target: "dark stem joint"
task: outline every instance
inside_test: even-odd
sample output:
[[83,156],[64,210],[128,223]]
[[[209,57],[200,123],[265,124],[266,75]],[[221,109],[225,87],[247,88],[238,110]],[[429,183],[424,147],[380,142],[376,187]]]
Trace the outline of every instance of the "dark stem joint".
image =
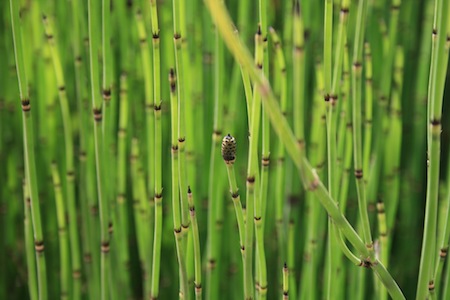
[[400,5],[392,5],[391,8],[392,11],[398,11],[400,9]]
[[447,255],[448,251],[448,247],[445,247],[440,249],[440,254],[439,254],[441,259],[445,259]]
[[78,279],[81,278],[81,270],[77,269],[75,270],[73,270],[72,275],[74,279]]
[[154,40],[158,40],[159,38],[159,33],[153,33],[152,37]]
[[433,280],[431,280],[428,285],[428,288],[430,292],[433,291],[434,291],[435,287],[435,285]]
[[41,253],[43,252],[45,247],[44,246],[44,241],[42,240],[39,240],[35,241],[35,248],[36,252]]
[[51,34],[47,34],[45,35],[47,39],[48,41],[49,39],[49,41],[53,39],[53,35]]
[[440,126],[441,122],[441,120],[439,119],[432,119],[430,122],[431,125],[434,126]]
[[104,253],[108,253],[110,249],[109,241],[104,241],[106,242],[102,242],[101,245],[101,252]]
[[325,102],[329,102],[330,98],[330,95],[329,94],[325,94],[324,97]]
[[58,90],[61,92],[65,91],[66,87],[65,89],[65,86],[62,86],[58,87]]
[[30,101],[27,97],[25,100],[24,98],[21,102],[22,110],[25,112],[30,111],[31,108]]
[[162,194],[160,193],[156,193],[155,196],[155,200],[159,200],[162,199]]
[[258,69],[262,70],[263,68],[263,67],[262,63],[257,63],[256,65]]
[[237,190],[236,192],[232,192],[231,195],[232,198],[235,199],[239,197],[239,193]]
[[147,42],[147,38],[145,37],[144,37],[139,40],[140,44],[145,44]]
[[251,184],[255,182],[255,177],[253,176],[249,176],[251,177],[247,177],[247,183]]
[[360,62],[357,61],[353,63],[353,67],[356,71],[357,70],[361,69],[362,66]]
[[177,234],[181,233],[182,229],[181,231],[181,226],[180,228],[176,228],[174,229],[174,233]]
[[172,148],[172,152],[174,152],[178,151],[178,145],[172,145],[171,150]]
[[161,110],[161,105],[154,105],[154,111],[157,112]]
[[363,177],[363,170],[361,169],[357,169],[354,171],[356,179],[362,179]]
[[255,215],[254,220],[257,221],[261,221],[261,216],[257,217]]
[[111,98],[111,90],[109,89],[104,89],[103,92],[103,96],[104,100],[110,100]]
[[341,14],[345,15],[349,13],[349,8],[347,7],[341,7],[341,11],[340,9]]
[[102,109],[100,108],[95,108],[93,109],[94,119],[96,122],[100,122],[102,119]]
[[437,29],[435,28],[433,28],[432,33],[433,36],[437,36]]
[[178,140],[179,143],[184,143],[185,141],[185,137],[180,137]]
[[181,39],[181,34],[179,33],[175,33],[174,35],[174,39],[175,41]]

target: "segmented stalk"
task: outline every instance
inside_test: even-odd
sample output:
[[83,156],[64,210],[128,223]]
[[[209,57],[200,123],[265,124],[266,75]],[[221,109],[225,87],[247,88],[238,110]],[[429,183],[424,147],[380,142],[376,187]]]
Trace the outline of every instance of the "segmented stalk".
[[188,197],[190,216],[192,227],[191,225],[192,231],[194,248],[195,278],[194,280],[196,300],[202,300],[202,282],[201,275],[202,271],[201,264],[201,253],[199,233],[194,202],[191,189],[188,186]]
[[28,87],[27,77],[25,71],[25,65],[23,53],[22,34],[19,16],[19,1],[14,0],[10,0],[10,9],[16,67],[20,96],[22,111],[23,132],[24,152],[25,175],[31,206],[31,216],[33,227],[33,231],[36,259],[39,299],[47,299],[47,280],[46,263],[44,251],[44,242],[42,228],[38,189],[34,145],[34,132],[31,109],[31,104]]
[[109,298],[110,287],[109,282],[110,254],[109,256],[110,246],[109,221],[109,204],[103,193],[104,180],[103,165],[103,145],[102,118],[102,100],[100,96],[100,87],[98,77],[99,73],[98,60],[97,54],[98,54],[97,26],[95,17],[97,10],[95,1],[89,0],[88,5],[89,37],[90,68],[92,105],[93,109],[95,154],[97,189],[97,194],[100,212],[101,258],[101,299],[105,300]]
[[174,69],[170,69],[169,74],[170,93],[171,115],[171,124],[172,166],[172,204],[174,228],[175,239],[178,259],[180,284],[180,290],[179,294],[181,300],[185,297],[188,298],[188,288],[185,255],[183,243],[182,223],[181,222],[180,199],[179,195],[180,193],[179,180],[180,172],[179,174],[178,152],[179,148],[177,136],[178,136],[178,120],[179,122],[178,113],[178,105],[177,90],[176,77]]
[[79,233],[77,219],[75,197],[75,180],[74,157],[73,135],[71,115],[70,116],[69,100],[67,96],[66,87],[61,59],[54,34],[52,20],[49,20],[44,14],[43,19],[46,37],[50,48],[54,69],[57,87],[59,92],[59,96],[64,132],[66,175],[67,193],[66,191],[67,204],[67,208],[69,219],[69,235],[71,247],[71,262],[73,281],[73,295],[74,299],[80,299],[81,295],[81,263],[79,237]]

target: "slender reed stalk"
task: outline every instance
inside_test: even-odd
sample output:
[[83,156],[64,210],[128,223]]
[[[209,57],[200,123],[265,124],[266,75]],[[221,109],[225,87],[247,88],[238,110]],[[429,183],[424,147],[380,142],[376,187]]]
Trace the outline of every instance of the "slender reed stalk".
[[15,59],[16,67],[22,111],[23,134],[24,150],[24,160],[26,180],[31,206],[31,216],[33,227],[34,244],[35,248],[36,261],[39,299],[47,299],[47,280],[46,263],[44,251],[44,243],[39,200],[37,175],[36,170],[35,152],[34,145],[34,131],[32,119],[31,106],[23,52],[22,31],[19,16],[19,1],[14,0],[10,0],[10,9]]
[[26,181],[23,179],[23,189],[24,193],[23,197],[24,203],[24,222],[25,238],[26,254],[28,281],[28,285],[29,295],[31,300],[38,300],[38,280],[36,270],[36,260],[35,255],[33,251],[33,228],[31,214],[31,210],[29,190],[26,185]]
[[225,136],[222,142],[222,156],[226,165],[227,169],[231,197],[233,202],[235,211],[239,234],[240,249],[242,255],[243,265],[245,262],[245,245],[244,247],[245,239],[245,225],[244,218],[241,201],[240,200],[239,190],[237,186],[235,173],[234,168],[236,148],[236,142],[234,138],[229,134]]
[[153,72],[154,110],[155,134],[154,138],[155,142],[154,158],[155,168],[154,178],[155,186],[154,194],[155,210],[155,217],[154,236],[153,251],[151,295],[152,298],[158,298],[159,292],[160,265],[161,253],[162,223],[163,214],[162,213],[162,136],[161,111],[161,103],[162,101],[161,94],[160,65],[161,67],[160,54],[160,32],[158,18],[157,0],[151,0],[150,2],[153,49]]
[[63,195],[60,177],[58,169],[56,163],[53,162],[51,165],[52,176],[54,188],[57,214],[60,255],[60,274],[61,286],[60,295],[61,299],[69,299],[70,276],[69,263],[69,241],[67,237],[66,223],[65,210],[65,205],[63,199]]
[[[256,232],[256,244],[257,274],[256,288],[258,299],[266,299],[267,295],[267,271],[265,250],[264,243],[264,238],[265,208],[267,199],[269,175],[270,155],[270,122],[265,113],[263,112],[261,117],[262,121],[262,145],[260,185],[259,197],[255,199],[254,221]],[[257,39],[255,47],[256,55],[255,57],[257,66],[267,78],[269,71],[267,44],[267,4],[265,0],[259,0],[260,30],[261,30],[260,39]]]
[[207,224],[208,228],[207,247],[207,299],[214,299],[219,296],[218,283],[219,285],[218,268],[218,261],[220,250],[220,240],[219,233],[220,228],[219,213],[223,204],[219,195],[219,189],[217,186],[219,181],[216,173],[216,169],[218,164],[218,153],[220,148],[220,144],[223,122],[223,98],[221,93],[222,89],[221,81],[221,68],[222,50],[223,46],[217,28],[215,32],[214,49],[214,119],[209,172],[208,203],[208,220]]
[[122,73],[120,79],[120,98],[119,107],[120,111],[119,116],[119,124],[117,136],[117,193],[117,238],[123,241],[117,244],[120,254],[120,268],[122,277],[121,279],[125,289],[125,293],[128,297],[129,290],[130,278],[128,270],[129,269],[130,257],[126,241],[128,240],[128,221],[127,208],[126,181],[127,167],[126,162],[128,127],[128,111],[129,107],[128,100],[128,81],[126,73]]
[[95,17],[97,10],[95,1],[89,0],[88,5],[89,35],[90,70],[91,84],[91,92],[93,112],[94,122],[94,132],[95,154],[96,169],[97,193],[100,214],[101,262],[101,299],[105,300],[109,298],[110,290],[109,281],[110,257],[109,253],[110,249],[109,218],[109,203],[103,193],[104,180],[103,157],[104,152],[103,147],[102,116],[102,103],[100,95],[100,87],[98,78],[99,72],[98,62],[97,58],[98,50],[97,21]]
[[202,300],[202,280],[201,278],[202,274],[201,263],[201,253],[199,233],[194,202],[191,189],[188,186],[188,197],[190,216],[192,227],[191,225],[192,230],[194,249],[195,271],[195,278],[194,280],[196,300]]
[[373,244],[370,229],[369,219],[367,209],[365,186],[363,176],[362,146],[361,119],[361,115],[362,95],[361,90],[362,86],[361,82],[362,74],[362,50],[364,35],[364,26],[366,17],[367,5],[367,1],[365,0],[359,1],[358,10],[353,57],[352,80],[352,104],[353,126],[354,156],[354,169],[357,187],[359,212],[362,223],[364,240],[366,246],[370,254],[372,260],[374,259],[373,254]]
[[171,115],[171,133],[172,155],[172,202],[173,216],[175,240],[176,244],[180,279],[180,299],[188,298],[188,288],[185,255],[183,243],[183,238],[180,207],[180,201],[179,192],[180,194],[179,180],[180,172],[179,174],[178,151],[179,149],[177,135],[178,137],[178,120],[179,122],[178,113],[178,104],[176,78],[174,69],[170,69],[169,73],[170,93]]
[[448,57],[448,51],[445,51],[447,35],[447,27],[449,7],[449,0],[440,0],[435,3],[435,12],[433,30],[432,48],[430,74],[428,89],[428,113],[430,125],[428,131],[428,159],[429,163],[427,181],[427,190],[424,227],[420,265],[416,299],[425,299],[428,294],[428,289],[434,288],[434,268],[436,248],[436,231],[439,181],[440,159],[440,145],[441,123],[443,97]]
[[177,84],[178,110],[178,145],[179,157],[178,161],[179,183],[181,205],[182,227],[184,243],[187,241],[187,233],[189,229],[189,214],[186,190],[187,190],[186,154],[186,120],[186,97],[184,77],[184,58],[182,45],[181,24],[181,15],[185,12],[180,10],[180,6],[183,1],[178,0],[174,0],[173,3],[174,37],[174,43],[176,67]]
[[73,143],[73,137],[72,122],[70,114],[69,100],[67,96],[66,87],[60,54],[57,46],[52,22],[44,14],[43,19],[46,37],[49,44],[55,73],[57,87],[59,92],[59,97],[63,123],[64,131],[65,157],[66,169],[66,178],[67,190],[66,194],[68,207],[69,223],[69,233],[71,248],[71,262],[73,281],[73,295],[74,299],[80,299],[81,295],[81,263],[79,239],[79,232],[77,222],[77,218],[75,198],[74,148]]
[[283,300],[288,300],[289,298],[289,271],[286,263],[285,262],[283,269],[283,277],[282,284],[283,296]]
[[[285,150],[282,143],[278,142],[275,150],[276,156],[276,166],[275,193],[276,197],[275,210],[275,218],[278,247],[278,255],[280,263],[286,260],[284,248],[286,238],[284,229],[285,227],[283,215],[284,202],[285,176]],[[275,30],[272,27],[269,29],[275,50],[276,66],[275,74],[279,77],[279,90],[280,108],[283,115],[286,115],[287,111],[287,90],[286,67],[285,60],[280,38]]]

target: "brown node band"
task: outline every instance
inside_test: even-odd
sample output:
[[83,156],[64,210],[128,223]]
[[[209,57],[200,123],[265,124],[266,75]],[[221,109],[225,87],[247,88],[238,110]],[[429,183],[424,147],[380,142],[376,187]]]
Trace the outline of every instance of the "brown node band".
[[400,9],[400,5],[392,5],[391,8],[392,11],[398,11]]
[[179,143],[181,143],[185,142],[185,137],[180,137],[178,140]]
[[100,108],[95,108],[93,109],[94,119],[96,122],[100,122],[102,119],[102,109]]
[[155,40],[159,39],[159,33],[153,33],[152,38]]
[[174,39],[177,40],[181,38],[181,34],[179,33],[175,33],[174,35]]
[[262,63],[258,63],[257,62],[256,67],[261,70],[262,68],[263,70],[263,64]]
[[247,183],[254,183],[255,181],[255,177],[253,176],[249,176],[251,177],[247,177]]
[[108,227],[108,231],[111,235],[113,232],[113,223],[111,222],[109,222]]
[[22,110],[25,112],[30,111],[31,108],[30,101],[27,97],[25,100],[24,98],[21,102]]
[[260,215],[259,217],[256,217],[255,215],[254,220],[256,221],[260,221],[261,219]]
[[72,275],[72,276],[74,279],[78,279],[81,278],[81,270],[77,269],[78,270],[73,270]]
[[429,291],[433,291],[435,289],[435,285],[433,280],[432,280],[428,283],[428,287]]
[[361,63],[357,61],[358,62],[354,62],[353,64],[353,68],[356,69],[360,69],[362,67]]
[[181,226],[180,228],[176,228],[174,229],[174,233],[177,234],[181,233],[182,229],[181,231]]
[[342,7],[340,11],[342,14],[348,14],[349,12],[349,8],[347,7]]
[[363,178],[363,170],[361,169],[356,169],[354,172],[356,178],[359,179]]
[[268,157],[263,157],[262,160],[262,166],[269,166],[270,162],[270,158]]
[[84,257],[84,261],[87,263],[91,263],[92,261],[92,255],[89,253],[85,253],[83,257]]
[[109,241],[104,241],[106,242],[102,242],[101,245],[101,252],[104,253],[108,253],[110,249]]
[[434,126],[439,126],[441,124],[441,120],[439,119],[432,119],[430,122],[431,125]]
[[147,42],[147,38],[145,37],[144,37],[139,40],[140,44],[145,44]]
[[107,100],[111,99],[111,90],[109,89],[104,89],[103,92],[103,97],[106,101]]
[[171,146],[172,152],[174,152],[178,151],[178,145],[173,145]]
[[161,105],[154,105],[154,111],[157,112],[161,110]]
[[45,35],[47,39],[48,40],[52,40],[53,39],[53,35],[51,34],[47,34]]
[[239,197],[239,193],[237,190],[236,192],[232,192],[231,195],[232,198],[235,199]]
[[446,246],[445,248],[441,248],[440,250],[440,254],[439,254],[442,259],[445,259],[447,255],[448,251],[448,249]]
[[155,200],[157,199],[161,200],[159,199],[162,199],[162,194],[160,193],[156,193],[155,196]]
[[436,36],[437,34],[437,29],[435,28],[433,28],[432,33],[432,35]]
[[39,241],[35,241],[35,248],[36,252],[41,253],[43,252],[45,247],[44,246],[44,241],[42,240],[37,240]]
[[65,86],[62,86],[58,87],[58,90],[61,92],[65,91],[66,87],[65,89]]

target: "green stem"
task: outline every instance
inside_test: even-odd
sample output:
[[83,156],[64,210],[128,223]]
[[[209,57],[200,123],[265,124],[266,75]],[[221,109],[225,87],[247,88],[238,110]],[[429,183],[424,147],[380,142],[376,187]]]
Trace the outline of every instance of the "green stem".
[[38,287],[39,299],[47,299],[47,280],[46,263],[44,251],[44,242],[42,228],[37,179],[34,143],[34,132],[31,109],[31,102],[29,96],[27,77],[26,78],[23,50],[21,25],[19,17],[19,1],[14,0],[10,0],[10,5],[11,19],[14,47],[16,67],[22,110],[24,153],[24,158],[26,178],[27,185],[30,198],[31,208],[31,216],[33,227],[34,242],[35,246],[38,283]]

